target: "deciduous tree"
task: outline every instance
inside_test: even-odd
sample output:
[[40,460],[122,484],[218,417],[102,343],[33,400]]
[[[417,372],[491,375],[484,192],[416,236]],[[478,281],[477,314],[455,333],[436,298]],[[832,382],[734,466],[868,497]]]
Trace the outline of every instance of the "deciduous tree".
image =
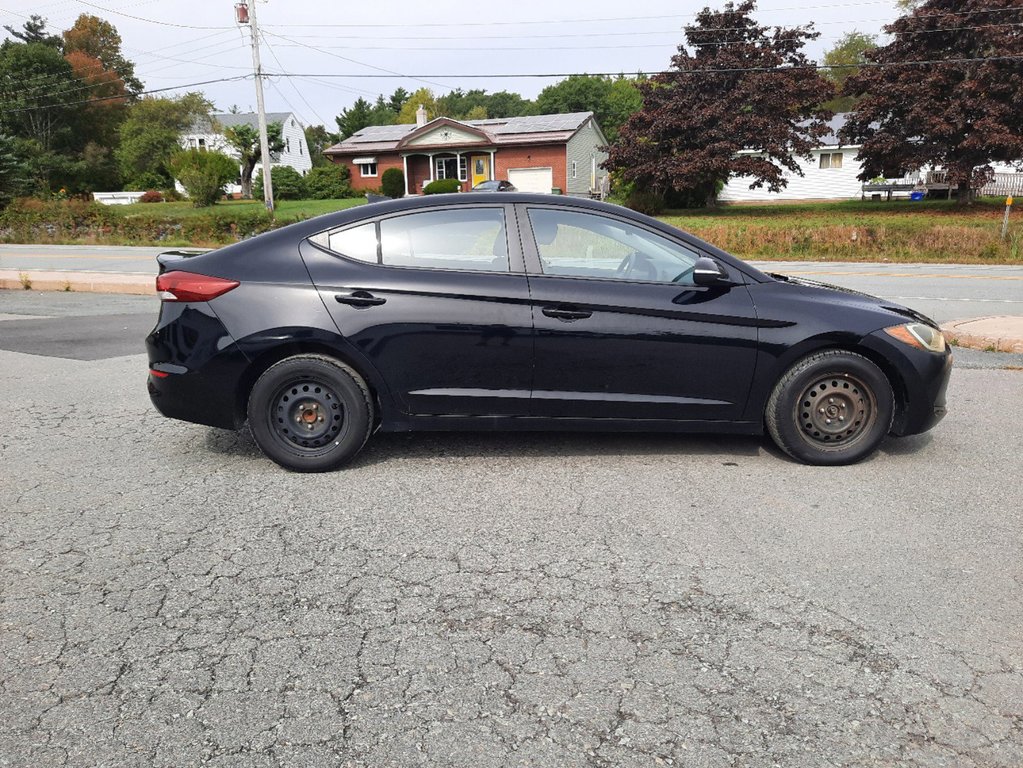
[[107,21],[88,14],[81,14],[72,27],[63,33],[63,48],[65,55],[81,53],[102,63],[103,71],[116,74],[123,83],[124,89],[133,95],[139,94],[144,87],[134,74],[134,64],[125,58],[121,50],[121,38],[115,27]]
[[202,94],[193,92],[177,98],[146,97],[130,105],[127,116],[119,131],[120,144],[115,154],[125,180],[131,189],[165,188],[173,182],[168,165],[171,157],[181,150],[180,136],[198,122],[208,122],[212,106]]
[[536,101],[537,111],[541,114],[554,114],[591,111],[609,141],[613,142],[617,138],[621,125],[642,106],[642,99],[636,80],[623,77],[613,78],[603,76],[573,75],[542,90]]
[[686,42],[672,59],[672,70],[655,75],[640,85],[644,106],[623,126],[618,141],[611,145],[607,166],[654,193],[664,195],[674,190],[699,201],[713,201],[720,186],[732,175],[752,177],[751,188],[766,186],[776,192],[787,184],[783,172],[801,173],[796,157],[806,156],[828,130],[829,113],[820,106],[833,92],[831,84],[817,73],[803,52],[805,42],[818,36],[810,27],[768,28],[752,19],[755,3],[749,0],[737,4],[727,3],[720,12],[705,8],[685,30]]
[[847,81],[845,91],[861,99],[841,134],[846,143],[862,145],[858,158],[864,163],[860,179],[897,175],[929,165],[945,168],[949,182],[958,188],[960,204],[970,201],[971,191],[991,178],[993,162],[1019,162],[1023,155],[1023,39],[1018,28],[1023,21],[1023,9],[1018,0],[929,0],[885,28],[894,38],[891,43],[866,54],[869,60],[878,66],[866,67]]
[[426,110],[429,121],[439,116],[437,100],[432,91],[426,88],[420,88],[410,96],[403,106],[397,118],[397,124],[404,124],[415,123],[418,109],[422,105]]
[[826,52],[822,62],[828,67],[823,74],[834,84],[836,96],[824,105],[829,110],[835,112],[847,112],[854,108],[857,98],[843,93],[844,84],[849,77],[858,72],[867,61],[866,53],[877,46],[876,36],[862,33],[855,30],[846,34],[830,49]]
[[[241,184],[243,197],[250,198],[253,193],[252,177],[255,167],[261,160],[261,148],[258,128],[242,123],[235,126],[226,128],[223,133],[229,144],[238,152],[241,169]],[[282,123],[276,122],[268,124],[267,129],[269,149],[272,157],[283,151],[285,144],[282,134]]]

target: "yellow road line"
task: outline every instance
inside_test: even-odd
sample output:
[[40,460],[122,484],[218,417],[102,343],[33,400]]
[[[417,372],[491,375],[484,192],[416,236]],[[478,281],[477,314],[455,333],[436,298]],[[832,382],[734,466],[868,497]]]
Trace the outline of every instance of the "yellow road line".
[[1012,275],[1008,276],[1000,275],[977,275],[943,274],[898,273],[882,272],[813,271],[786,271],[781,274],[812,276],[869,276],[910,278],[955,279],[1000,280],[1019,281],[1023,280],[1023,275]]
[[[148,258],[144,256],[133,256],[127,255],[123,256],[107,255],[77,254],[28,254],[22,253],[6,254],[0,253],[0,262],[5,259],[31,258],[44,259],[87,259],[110,260],[136,260]],[[155,256],[151,259],[155,262]]]

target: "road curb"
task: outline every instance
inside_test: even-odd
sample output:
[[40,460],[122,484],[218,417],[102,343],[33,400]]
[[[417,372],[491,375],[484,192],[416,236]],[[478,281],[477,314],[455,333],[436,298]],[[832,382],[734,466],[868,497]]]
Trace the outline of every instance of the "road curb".
[[149,295],[155,294],[155,282],[153,276],[140,274],[30,270],[6,270],[0,270],[0,289],[17,290],[78,292],[114,294]]
[[988,351],[1023,353],[1023,316],[992,316],[952,321],[942,324],[941,329],[950,343],[957,346]]

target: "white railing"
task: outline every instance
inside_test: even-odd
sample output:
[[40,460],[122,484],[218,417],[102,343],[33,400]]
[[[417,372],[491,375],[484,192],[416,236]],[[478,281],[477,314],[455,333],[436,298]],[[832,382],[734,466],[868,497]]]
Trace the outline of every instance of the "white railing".
[[996,173],[994,179],[978,191],[982,195],[1000,196],[1019,195],[1023,194],[1023,173]]

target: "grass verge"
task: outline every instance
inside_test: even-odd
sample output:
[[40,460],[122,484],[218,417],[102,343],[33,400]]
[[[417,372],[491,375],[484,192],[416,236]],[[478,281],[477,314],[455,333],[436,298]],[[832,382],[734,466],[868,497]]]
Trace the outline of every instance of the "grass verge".
[[774,260],[820,260],[876,262],[1023,263],[1023,227],[1020,223],[1021,213],[1014,214],[1009,238],[1004,241],[1000,238],[1004,201],[982,200],[962,210],[955,202],[939,201],[916,202],[896,201],[889,203],[850,201],[830,203],[804,203],[761,205],[732,205],[712,210],[668,212],[661,220],[695,235],[742,258]]

